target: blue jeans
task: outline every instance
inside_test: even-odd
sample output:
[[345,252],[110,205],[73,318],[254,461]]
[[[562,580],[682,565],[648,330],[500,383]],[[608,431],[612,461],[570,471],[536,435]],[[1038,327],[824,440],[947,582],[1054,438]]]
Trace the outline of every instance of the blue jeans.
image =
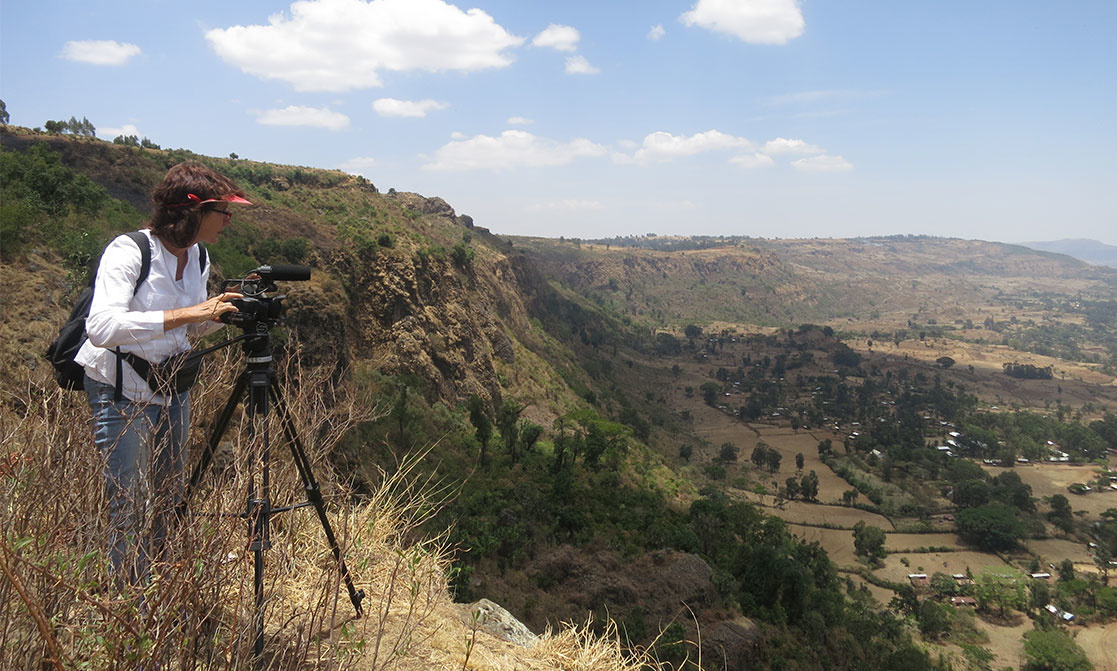
[[135,403],[125,398],[114,401],[115,387],[92,379],[87,375],[84,382],[92,413],[95,445],[105,458],[105,485],[109,508],[110,533],[108,553],[115,580],[121,585],[146,583],[150,576],[152,561],[160,557],[168,533],[174,522],[175,511],[185,494],[184,470],[187,458],[187,442],[190,415],[188,393],[177,395],[168,406],[146,403]]

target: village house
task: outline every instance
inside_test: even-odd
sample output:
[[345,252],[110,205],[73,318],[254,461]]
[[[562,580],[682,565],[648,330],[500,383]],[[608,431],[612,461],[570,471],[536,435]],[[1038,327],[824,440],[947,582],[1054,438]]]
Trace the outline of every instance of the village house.
[[929,579],[926,573],[914,573],[907,576],[912,585],[917,588],[925,588],[929,587]]

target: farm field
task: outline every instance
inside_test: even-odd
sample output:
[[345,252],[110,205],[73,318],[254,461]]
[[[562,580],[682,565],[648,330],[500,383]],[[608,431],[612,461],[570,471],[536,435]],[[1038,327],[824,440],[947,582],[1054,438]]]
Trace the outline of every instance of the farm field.
[[864,521],[867,525],[876,526],[887,531],[894,529],[893,524],[885,516],[855,508],[806,503],[799,501],[784,502],[780,508],[776,506],[774,497],[741,490],[734,490],[740,497],[765,505],[768,513],[778,516],[788,523],[829,525],[846,529],[852,528],[857,522]]
[[842,493],[850,489],[850,485],[818,459],[818,443],[828,438],[840,445],[841,439],[831,432],[803,430],[796,432],[786,427],[746,423],[730,418],[724,413],[708,408],[699,400],[689,408],[696,418],[711,419],[710,424],[705,424],[695,432],[710,443],[713,451],[726,442],[732,443],[739,448],[738,463],[747,462],[758,441],[762,441],[781,453],[781,469],[767,478],[780,482],[792,475],[797,475],[795,457],[801,453],[804,457],[804,474],[814,470],[819,479],[818,501],[825,502],[840,502]]
[[886,607],[895,595],[893,591],[866,581],[858,575],[854,574],[848,574],[844,576],[849,578],[859,587],[864,587],[871,593],[878,603]]
[[[940,572],[948,574],[965,573],[969,570],[976,575],[988,569],[994,569],[1008,573],[1022,574],[1019,570],[1006,564],[995,555],[974,551],[960,551],[956,552],[908,553],[889,554],[882,568],[875,570],[874,574],[891,581],[907,584],[909,573],[925,573],[929,576],[936,572]],[[908,565],[902,564],[903,560],[907,560]]]
[[[1058,493],[1066,496],[1073,511],[1086,511],[1091,517],[1096,517],[1109,508],[1117,508],[1117,490],[1091,492],[1084,495],[1071,494],[1066,487],[1074,483],[1083,483],[1097,479],[1098,467],[1093,465],[1036,464],[1029,466],[1023,466],[1013,469],[1020,477],[1022,482],[1032,487],[1032,496],[1043,499]],[[992,466],[984,466],[991,475],[995,476],[1010,469]]]
[[956,534],[950,533],[917,534],[905,533],[889,533],[886,537],[885,547],[890,552],[900,551],[924,547],[948,547],[962,549]]
[[1044,571],[1049,571],[1049,564],[1058,564],[1064,559],[1070,559],[1075,565],[1076,571],[1085,571],[1089,573],[1097,573],[1097,568],[1094,563],[1094,559],[1086,545],[1072,540],[1067,540],[1060,538],[1032,538],[1023,542],[1033,554],[1039,556]]
[[794,535],[809,543],[818,543],[827,553],[832,561],[839,566],[855,566],[858,562],[854,552],[851,530],[827,529],[793,524],[789,524],[789,528]]

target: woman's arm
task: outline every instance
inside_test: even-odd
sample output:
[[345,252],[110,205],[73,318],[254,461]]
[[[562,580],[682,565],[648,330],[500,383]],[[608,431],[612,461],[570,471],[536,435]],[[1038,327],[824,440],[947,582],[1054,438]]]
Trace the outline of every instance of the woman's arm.
[[218,322],[221,314],[237,311],[237,307],[229,301],[235,298],[241,298],[242,294],[231,292],[225,292],[200,304],[188,307],[165,310],[164,314],[163,330],[168,331],[186,325],[211,321]]

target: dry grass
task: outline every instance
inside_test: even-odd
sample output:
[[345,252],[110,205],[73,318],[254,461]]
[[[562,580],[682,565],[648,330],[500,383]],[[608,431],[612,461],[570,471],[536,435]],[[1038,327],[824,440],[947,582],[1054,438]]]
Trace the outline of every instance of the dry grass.
[[[259,441],[250,441],[244,417],[232,421],[209,475],[190,503],[190,513],[176,527],[148,585],[115,586],[104,558],[108,528],[103,491],[103,459],[92,446],[88,408],[82,394],[60,391],[44,373],[24,370],[24,380],[0,399],[0,621],[0,667],[15,669],[209,669],[253,669],[255,618],[252,553],[247,552],[247,522],[239,516],[261,473]],[[330,522],[358,589],[365,590],[364,617],[357,619],[314,510],[292,510],[273,518],[270,549],[264,552],[265,652],[259,663],[268,670],[573,669],[632,671],[646,667],[646,660],[622,652],[614,632],[602,638],[575,626],[543,637],[531,648],[518,647],[469,629],[448,595],[449,553],[441,539],[421,540],[416,527],[438,508],[429,488],[409,480],[415,469],[404,468],[382,480],[370,498],[357,503],[329,467],[327,452],[350,427],[377,413],[315,373],[285,375],[286,401],[326,500]],[[240,366],[239,355],[229,354],[221,364],[211,365],[193,395],[192,455],[196,458],[205,439],[200,424],[224,404]],[[272,412],[271,497],[275,507],[305,501],[302,485]]]

